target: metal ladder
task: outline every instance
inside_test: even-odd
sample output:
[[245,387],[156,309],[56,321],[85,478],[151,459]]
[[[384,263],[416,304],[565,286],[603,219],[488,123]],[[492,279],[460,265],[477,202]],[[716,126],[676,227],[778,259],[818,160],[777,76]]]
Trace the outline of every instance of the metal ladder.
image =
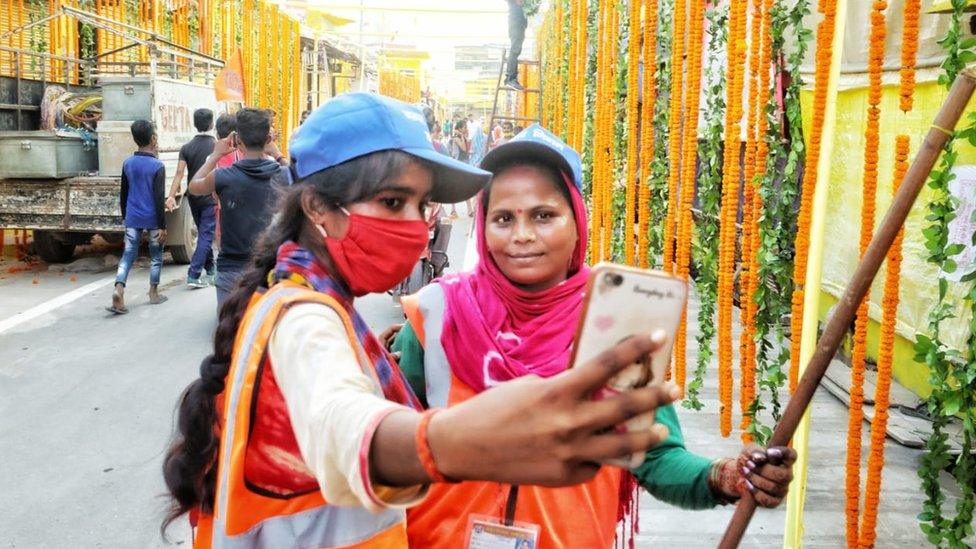
[[[535,88],[518,91],[508,88],[504,84],[505,70],[507,66],[508,50],[503,47],[500,67],[497,80],[491,117],[487,129],[489,135],[493,130],[496,121],[505,121],[535,123],[541,122],[542,104],[542,98],[541,89]],[[503,92],[509,94],[509,110],[515,111],[519,103],[517,99],[513,102],[511,98],[521,95],[521,104],[527,107],[530,94],[535,94],[537,101],[537,117],[517,116],[517,112],[509,113],[499,113],[499,98]],[[541,64],[538,60],[524,60],[520,59],[518,63],[520,67],[525,66],[526,80],[528,80],[528,74],[531,67],[535,67],[538,72]],[[541,73],[537,81],[541,83]]]

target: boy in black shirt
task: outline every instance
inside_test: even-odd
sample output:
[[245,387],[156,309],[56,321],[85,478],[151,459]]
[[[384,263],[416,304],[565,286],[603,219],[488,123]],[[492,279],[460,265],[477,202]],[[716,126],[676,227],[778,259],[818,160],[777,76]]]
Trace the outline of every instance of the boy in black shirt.
[[163,261],[162,250],[166,235],[164,204],[165,168],[156,156],[157,138],[153,124],[147,120],[136,120],[130,128],[134,141],[140,149],[123,162],[120,190],[120,208],[125,227],[124,252],[119,262],[111,306],[106,309],[116,314],[124,314],[128,312],[124,302],[124,290],[130,270],[137,257],[141,235],[144,230],[149,233],[149,248],[151,261],[149,297],[152,304],[160,304],[168,299],[158,291]]
[[[190,183],[189,190],[192,195],[208,195],[215,191],[221,205],[220,227],[221,231],[220,251],[217,260],[217,277],[216,282],[218,309],[243,273],[258,235],[270,224],[274,199],[274,183],[288,176],[281,167],[287,164],[271,137],[271,117],[267,111],[253,108],[243,108],[236,115],[237,130],[225,139],[218,140],[212,153]],[[236,146],[245,156],[228,168],[215,168],[220,158],[233,152]]]
[[[192,216],[197,227],[197,245],[189,267],[186,285],[191,288],[203,288],[214,282],[215,268],[213,245],[216,226],[215,202],[212,195],[196,196],[189,194],[188,201]],[[166,203],[167,210],[174,210],[177,206],[175,198],[180,189],[185,173],[191,178],[200,168],[214,149],[216,139],[208,133],[213,129],[213,112],[208,109],[197,109],[194,113],[194,124],[199,133],[182,147],[179,154],[179,161]],[[205,269],[207,275],[201,276]]]

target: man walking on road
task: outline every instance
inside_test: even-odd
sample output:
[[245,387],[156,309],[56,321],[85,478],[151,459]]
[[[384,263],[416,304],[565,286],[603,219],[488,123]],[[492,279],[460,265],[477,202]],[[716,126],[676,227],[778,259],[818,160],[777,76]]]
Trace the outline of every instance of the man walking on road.
[[124,314],[128,312],[124,302],[124,290],[130,270],[137,257],[143,230],[149,232],[149,248],[151,259],[149,299],[151,304],[160,304],[168,299],[158,291],[163,261],[162,248],[166,237],[164,200],[165,184],[165,167],[157,157],[157,136],[152,121],[138,120],[132,123],[130,130],[135,143],[140,149],[123,162],[120,190],[120,207],[125,229],[124,252],[119,264],[111,306],[106,309],[116,314]]
[[[274,183],[288,176],[283,167],[288,164],[271,137],[271,120],[268,111],[245,107],[236,114],[236,131],[226,138],[218,140],[213,151],[189,184],[190,194],[207,195],[216,192],[221,205],[220,227],[221,231],[220,251],[218,255],[216,284],[218,310],[242,274],[258,236],[270,224],[274,195]],[[228,168],[214,169],[220,159],[234,151],[235,147],[243,152],[244,158]]]
[[526,15],[523,6],[524,0],[507,0],[509,9],[508,28],[510,43],[506,78],[504,85],[509,88],[520,91],[525,89],[518,81],[518,61],[521,54],[526,30],[528,23]]
[[[189,267],[186,284],[190,288],[204,288],[214,282],[215,268],[213,246],[216,224],[215,202],[212,195],[199,196],[189,195],[188,201],[192,216],[197,228],[197,244]],[[177,209],[176,195],[179,191],[186,172],[191,178],[200,168],[214,149],[216,139],[208,133],[213,129],[213,112],[208,109],[197,109],[193,115],[195,127],[199,133],[180,149],[178,164],[166,203],[166,210]],[[205,270],[207,276],[201,276]]]

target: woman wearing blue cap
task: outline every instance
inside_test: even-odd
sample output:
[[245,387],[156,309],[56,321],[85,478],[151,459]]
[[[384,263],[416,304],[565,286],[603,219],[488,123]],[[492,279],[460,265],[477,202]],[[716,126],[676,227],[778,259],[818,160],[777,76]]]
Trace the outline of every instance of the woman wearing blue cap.
[[[567,369],[589,270],[584,263],[587,246],[587,217],[581,191],[582,171],[578,152],[537,124],[489,152],[480,165],[495,175],[481,195],[476,222],[479,262],[474,271],[447,276],[413,296],[402,300],[408,321],[395,340],[394,350],[401,352],[400,366],[423,403],[435,407],[461,405],[495,385],[525,376],[555,377]],[[644,464],[630,473],[615,467],[605,467],[589,482],[558,489],[491,482],[434,485],[426,501],[408,512],[408,532],[411,546],[435,549],[458,547],[457,540],[479,535],[473,527],[507,529],[512,538],[531,530],[538,547],[610,547],[614,542],[619,521],[629,517],[635,527],[634,488],[638,482],[658,498],[684,508],[706,508],[738,499],[743,489],[753,492],[759,505],[777,506],[786,492],[795,455],[792,449],[748,447],[735,459],[710,460],[686,451],[674,408],[669,405],[657,409],[656,421],[668,428],[669,438],[648,451]]]
[[424,412],[395,362],[377,341],[353,306],[354,297],[388,290],[409,273],[427,242],[423,209],[428,200],[449,204],[470,198],[488,181],[490,174],[438,154],[430,144],[423,115],[414,107],[372,94],[344,94],[311,113],[290,144],[295,185],[284,191],[271,227],[261,237],[248,268],[221,311],[212,354],[201,363],[200,377],[187,388],[180,401],[177,433],[162,468],[173,502],[165,525],[188,511],[195,527],[194,547],[406,547],[405,508],[421,502],[431,483],[473,479],[558,486],[587,481],[599,471],[598,461],[646,449],[667,436],[665,428],[643,433],[616,433],[611,427],[677,398],[674,388],[645,389],[596,403],[587,397],[623,367],[659,348],[661,339],[637,334],[590,364],[550,380],[524,379],[494,389],[449,410]]

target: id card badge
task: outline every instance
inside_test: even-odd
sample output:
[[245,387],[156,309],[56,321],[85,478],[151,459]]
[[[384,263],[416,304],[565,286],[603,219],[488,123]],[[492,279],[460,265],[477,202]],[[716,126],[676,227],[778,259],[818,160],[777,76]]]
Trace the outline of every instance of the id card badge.
[[470,515],[467,528],[465,548],[470,549],[537,549],[541,526],[529,523],[515,522],[510,526],[495,518],[484,515]]

